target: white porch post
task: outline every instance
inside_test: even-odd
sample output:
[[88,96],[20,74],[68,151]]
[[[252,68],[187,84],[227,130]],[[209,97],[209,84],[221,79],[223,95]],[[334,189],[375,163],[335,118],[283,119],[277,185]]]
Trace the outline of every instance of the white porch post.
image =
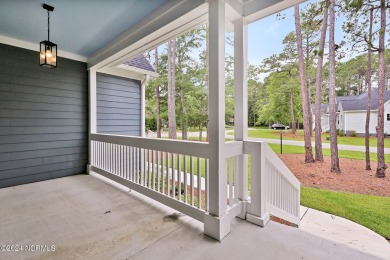
[[[248,108],[247,85],[247,26],[244,22],[244,19],[239,19],[234,22],[234,119],[234,139],[237,141],[243,141],[247,139],[248,127]],[[238,198],[243,201],[248,201],[248,155],[240,155],[242,156],[237,156],[236,170],[235,172],[239,173],[238,180]],[[245,218],[245,214],[239,217]]]
[[87,170],[88,173],[90,173],[90,167],[92,163],[92,151],[91,140],[90,135],[97,132],[97,111],[96,106],[97,108],[96,95],[96,70],[90,68],[89,73],[89,139],[88,143],[89,151],[89,160]]
[[230,220],[226,217],[227,201],[227,180],[225,168],[225,160],[223,150],[225,143],[225,0],[210,0],[209,3],[209,93],[208,101],[209,107],[209,146],[211,150],[211,155],[209,161],[209,214],[206,214],[204,220],[204,233],[218,240],[222,240],[230,231]]

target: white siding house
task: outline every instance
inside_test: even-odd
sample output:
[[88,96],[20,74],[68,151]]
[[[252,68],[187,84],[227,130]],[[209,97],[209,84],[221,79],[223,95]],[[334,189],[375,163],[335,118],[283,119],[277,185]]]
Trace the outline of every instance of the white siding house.
[[[343,130],[344,134],[349,135],[355,132],[358,135],[362,136],[365,132],[365,125],[367,106],[367,92],[357,96],[347,96],[337,97],[337,113],[336,126],[338,130]],[[377,115],[378,109],[378,100],[377,96],[378,92],[376,88],[372,90],[371,105],[371,112],[369,129],[370,135],[376,135],[376,128],[378,119]],[[390,133],[390,90],[385,92],[384,96],[385,106],[385,126],[384,133]],[[322,104],[321,110],[322,114],[321,126],[323,131],[329,130],[329,109],[327,104]],[[314,109],[312,109],[313,113],[313,129],[314,127],[314,120],[315,116]]]

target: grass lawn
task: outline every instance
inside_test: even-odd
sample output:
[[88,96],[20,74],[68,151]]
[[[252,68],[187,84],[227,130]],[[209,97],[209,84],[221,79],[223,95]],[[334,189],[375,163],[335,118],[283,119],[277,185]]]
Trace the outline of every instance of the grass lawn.
[[[248,133],[249,137],[257,138],[280,139],[280,130],[276,130],[264,128],[256,128],[256,130],[249,130]],[[344,136],[342,137],[338,136],[338,144],[352,145],[361,146],[365,146],[365,141],[364,137],[352,137]],[[288,140],[294,140],[303,141],[303,130],[297,130],[295,137],[291,137],[291,130],[287,130],[288,135],[283,137],[283,139]],[[377,146],[377,139],[371,136],[370,141],[370,146],[375,147]],[[385,138],[385,147],[390,149],[390,138]],[[323,132],[322,137],[324,143],[330,143],[325,138],[330,135]],[[283,134],[286,133],[283,129]],[[314,136],[311,140],[314,141]],[[233,133],[230,134],[233,135]]]
[[302,187],[301,190],[301,204],[305,206],[339,216],[350,220],[360,224],[378,233],[386,238],[390,238],[390,197],[382,197],[367,195],[347,193],[345,192],[338,192]]

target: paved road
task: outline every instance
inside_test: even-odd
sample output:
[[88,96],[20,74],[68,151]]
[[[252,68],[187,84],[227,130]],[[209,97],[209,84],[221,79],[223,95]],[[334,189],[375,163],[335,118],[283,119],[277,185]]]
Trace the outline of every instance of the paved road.
[[[364,146],[360,146],[348,145],[338,144],[338,149],[341,150],[356,151],[361,152],[365,152],[365,148]],[[257,138],[254,138],[250,137],[247,139],[251,140],[255,140],[259,141],[259,140],[267,142],[267,143],[280,144],[280,140],[278,139]],[[283,139],[283,144],[286,145],[300,146],[304,146],[304,141],[284,140]],[[231,135],[233,131],[231,130],[227,130],[226,133],[226,137],[231,138],[235,138]],[[328,143],[323,143],[322,146],[324,148],[330,149],[330,144]],[[377,148],[375,147],[370,147],[370,152],[375,153],[377,153]],[[390,148],[385,148],[384,150],[385,154],[390,154]],[[316,142],[312,142],[312,146],[314,147]],[[253,129],[248,129],[251,130]]]
[[[352,151],[365,152],[365,148],[364,146],[360,146],[348,145],[339,144],[338,147],[339,150],[345,150]],[[268,143],[276,144],[280,144],[280,139],[254,138],[250,137],[247,139],[251,140],[260,141],[264,141]],[[283,140],[283,144],[286,145],[299,146],[303,146],[304,142],[302,141],[288,140]],[[226,138],[229,138],[234,139],[234,136],[232,134],[233,130],[227,130],[226,133]],[[191,137],[198,137],[200,133],[196,132],[190,132],[187,134]],[[324,143],[322,144],[323,148],[331,149],[330,148],[330,144],[328,143]],[[375,153],[377,153],[377,148],[375,147],[370,147],[370,152]],[[385,148],[384,150],[385,154],[390,154],[390,148]],[[148,137],[156,137],[156,133],[149,133]],[[168,136],[168,134],[166,133],[162,133],[163,138]],[[177,133],[177,136],[180,137],[182,133]],[[208,134],[204,131],[203,136],[205,136]],[[315,144],[314,142],[313,142],[312,143],[313,148]]]
[[[365,148],[364,146],[360,146],[348,145],[339,144],[338,147],[339,150],[357,151],[361,152],[365,152]],[[249,137],[248,139],[251,140],[264,141],[268,143],[279,144],[280,144],[280,140],[278,139],[255,138],[253,138]],[[283,145],[303,146],[305,142],[301,141],[287,140],[283,140]],[[370,147],[370,152],[374,153],[378,152],[376,147]],[[330,149],[330,144],[328,143],[324,143],[322,144],[323,148],[327,148]],[[386,148],[384,149],[386,154],[390,154],[390,148]],[[226,135],[227,138],[233,138],[233,136],[231,135]],[[312,143],[313,148],[315,144],[314,142],[313,142]]]

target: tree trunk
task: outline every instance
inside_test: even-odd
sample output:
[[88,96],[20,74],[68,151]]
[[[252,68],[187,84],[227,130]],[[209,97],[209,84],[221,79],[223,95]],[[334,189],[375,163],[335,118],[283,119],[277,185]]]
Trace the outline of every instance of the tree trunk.
[[185,99],[183,89],[181,89],[180,92],[180,96],[182,112],[181,122],[182,134],[182,140],[188,140],[188,131],[187,116],[185,104]]
[[372,42],[372,38],[373,16],[373,9],[371,9],[370,12],[369,37],[368,35],[370,44],[368,44],[367,63],[368,61],[367,70],[366,80],[367,82],[367,110],[366,114],[365,131],[365,150],[366,166],[366,170],[371,170],[370,161],[369,140],[370,136],[369,131],[370,120],[371,106],[371,96],[372,74],[372,49],[370,45]]
[[294,134],[295,136],[296,130],[296,126],[295,121],[293,101],[293,89],[291,86],[290,91],[290,110],[291,120],[291,124],[292,134]]
[[168,135],[169,139],[175,139],[177,138],[176,131],[176,112],[175,101],[176,89],[175,74],[176,66],[175,68],[176,56],[176,44],[175,39],[173,39],[168,41]]
[[384,98],[383,100],[384,95],[386,74],[385,53],[385,43],[386,21],[386,0],[381,0],[381,6],[380,10],[381,16],[381,27],[379,35],[379,49],[378,54],[379,58],[378,71],[378,115],[377,136],[377,164],[376,177],[381,178],[385,178],[385,171],[387,167],[385,163],[384,154]]
[[[309,56],[310,52],[309,47],[309,38],[307,35],[306,40],[306,55],[305,70],[307,83],[308,101],[308,105],[310,109],[311,110],[311,84],[310,80],[309,63]],[[312,112],[310,111],[309,117],[310,125],[310,135],[312,138],[313,125],[313,121]]]
[[[156,116],[157,116],[156,120],[156,124],[157,138],[161,138],[161,105],[160,90],[160,86],[158,85],[155,90],[156,96]],[[158,60],[158,49],[156,46],[155,51],[155,61],[156,73],[158,73],[158,65],[159,67]]]
[[323,19],[321,29],[318,56],[318,60],[316,76],[316,91],[315,114],[315,160],[323,162],[322,143],[321,135],[322,131],[321,124],[321,107],[322,85],[323,61],[324,52],[326,35],[328,23],[328,7],[327,3],[325,3]]
[[314,162],[312,151],[311,139],[310,132],[311,128],[310,123],[310,108],[307,103],[309,103],[308,98],[307,83],[305,77],[304,61],[302,43],[302,37],[300,19],[299,9],[299,5],[295,5],[294,10],[297,41],[297,46],[299,61],[299,68],[301,91],[302,102],[303,114],[303,120],[305,151],[305,162],[310,163]]
[[335,0],[330,0],[330,13],[329,36],[329,113],[330,135],[331,161],[331,172],[340,173],[339,161],[338,152],[337,138],[336,127],[336,108],[335,77],[335,45],[334,41],[335,19]]

